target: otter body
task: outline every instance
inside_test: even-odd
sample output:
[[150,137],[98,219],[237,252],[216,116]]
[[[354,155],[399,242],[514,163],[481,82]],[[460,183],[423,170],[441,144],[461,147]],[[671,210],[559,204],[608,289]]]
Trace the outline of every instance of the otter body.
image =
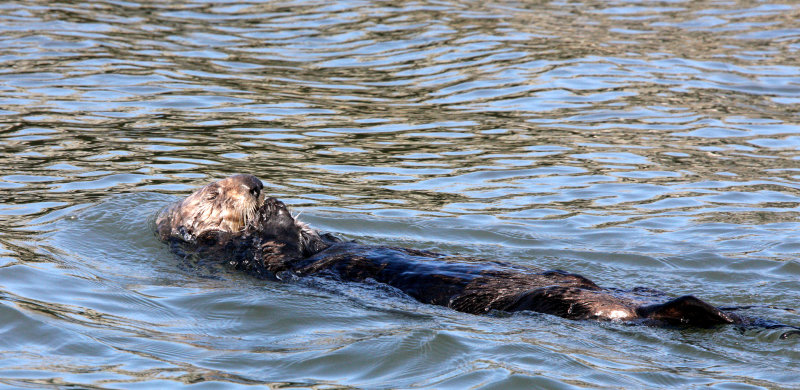
[[[373,281],[391,286],[423,303],[440,305],[467,313],[482,314],[494,311],[531,311],[550,314],[572,319],[584,319],[630,321],[659,325],[664,324],[709,327],[721,324],[754,324],[758,321],[721,310],[691,295],[670,299],[655,290],[640,288],[626,291],[601,287],[585,277],[558,270],[540,270],[506,263],[449,256],[431,252],[402,248],[366,245],[342,241],[329,234],[323,234],[296,220],[281,202],[274,198],[264,198],[260,192],[264,185],[252,175],[236,175],[202,188],[184,200],[164,210],[157,219],[157,230],[161,238],[224,261],[234,268],[264,279],[283,279],[288,274],[300,277],[313,275],[351,282]],[[228,223],[225,216],[247,215],[240,218],[244,223]],[[205,207],[202,214],[192,208],[202,207],[205,200],[214,203],[215,207]],[[225,200],[225,188],[235,189],[231,202]],[[255,207],[254,212],[244,213],[236,211],[242,206]],[[206,193],[216,193],[210,198]]]
[[628,291],[603,288],[583,276],[558,270],[541,270],[504,263],[450,256],[404,248],[365,245],[354,242],[330,242],[326,248],[311,256],[287,261],[273,245],[257,235],[241,241],[228,241],[220,255],[234,268],[261,278],[277,280],[286,279],[287,273],[294,277],[319,276],[349,282],[377,282],[391,286],[422,303],[440,305],[471,314],[485,314],[494,311],[531,311],[550,314],[570,319],[633,321],[655,325],[667,324],[706,327],[722,324],[743,324],[749,321],[735,314],[722,311],[692,296],[685,296],[662,303],[652,303],[658,299],[665,300],[666,295],[654,290],[640,288]]

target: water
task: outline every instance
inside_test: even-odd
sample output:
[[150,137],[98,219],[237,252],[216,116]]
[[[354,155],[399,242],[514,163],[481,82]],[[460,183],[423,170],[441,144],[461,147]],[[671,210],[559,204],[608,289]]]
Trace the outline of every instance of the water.
[[800,6],[791,1],[594,1],[482,2],[445,0],[432,2],[263,2],[243,3],[106,1],[86,3],[31,1],[0,4],[0,384],[9,387],[151,388],[182,385],[210,388],[268,384],[274,388],[800,388],[800,340],[778,340],[779,330],[677,330],[569,320],[534,314],[480,317],[420,304],[387,289],[310,280],[284,284],[260,281],[225,270],[186,268],[153,236],[151,226],[155,211],[203,184],[234,173],[252,173],[313,226],[368,243],[405,246],[578,272],[605,286],[658,288],[676,295],[692,293],[718,305],[757,305],[744,313],[800,326],[798,313],[768,307],[799,308],[800,282],[798,205],[800,201]]

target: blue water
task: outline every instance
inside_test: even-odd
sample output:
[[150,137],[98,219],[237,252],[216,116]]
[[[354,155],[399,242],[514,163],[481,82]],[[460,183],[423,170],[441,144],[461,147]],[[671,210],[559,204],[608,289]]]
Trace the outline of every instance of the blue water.
[[754,306],[742,313],[800,326],[799,212],[800,198],[800,6],[790,1],[636,1],[444,2],[155,2],[15,2],[0,4],[0,386],[11,388],[158,388],[184,386],[211,388],[267,385],[273,388],[500,388],[800,388],[800,338],[780,339],[781,330],[722,328],[709,330],[667,329],[563,319],[546,315],[474,316],[416,302],[392,289],[311,279],[285,283],[265,282],[212,265],[197,267],[181,262],[151,233],[155,212],[205,183],[236,173],[254,173],[306,223],[366,243],[409,247],[581,273],[604,287],[652,287],[676,295],[693,294],[720,306]]

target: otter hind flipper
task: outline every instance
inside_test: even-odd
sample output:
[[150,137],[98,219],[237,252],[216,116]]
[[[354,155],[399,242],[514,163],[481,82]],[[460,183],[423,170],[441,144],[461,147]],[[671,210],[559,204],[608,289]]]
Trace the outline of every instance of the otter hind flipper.
[[707,328],[724,324],[733,324],[740,323],[741,319],[737,315],[725,312],[691,295],[687,295],[669,301],[662,304],[657,304],[639,307],[636,312],[640,317],[663,322],[673,325],[686,325]]

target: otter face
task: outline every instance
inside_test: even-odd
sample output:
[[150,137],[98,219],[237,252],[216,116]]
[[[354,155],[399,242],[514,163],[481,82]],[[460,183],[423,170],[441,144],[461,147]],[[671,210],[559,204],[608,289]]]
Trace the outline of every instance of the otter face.
[[329,235],[323,235],[293,217],[282,202],[272,197],[264,198],[263,185],[255,176],[245,174],[233,176],[204,186],[183,200],[163,210],[156,219],[157,232],[162,241],[177,240],[201,248],[217,248],[228,252],[233,262],[244,268],[279,264],[313,255],[339,240]]
[[172,237],[191,242],[202,235],[209,232],[232,233],[240,232],[255,221],[259,210],[264,203],[263,186],[262,182],[253,175],[239,174],[210,184],[201,188],[182,201],[175,204],[162,211],[156,220],[157,230],[160,237],[165,240]]

